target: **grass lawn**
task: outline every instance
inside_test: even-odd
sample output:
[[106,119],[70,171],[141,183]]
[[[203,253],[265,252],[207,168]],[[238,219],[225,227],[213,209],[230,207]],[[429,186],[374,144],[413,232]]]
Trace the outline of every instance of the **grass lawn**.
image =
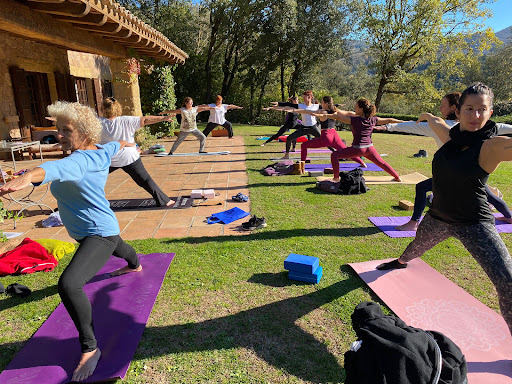
[[[315,179],[303,176],[265,177],[258,172],[284,149],[284,143],[275,143],[262,147],[256,137],[276,132],[276,127],[237,125],[234,133],[245,137],[252,213],[266,218],[268,227],[246,236],[233,236],[130,241],[139,253],[176,252],[141,341],[124,382],[131,383],[344,383],[343,354],[355,339],[350,317],[356,304],[365,300],[380,301],[346,264],[350,262],[397,257],[412,239],[391,239],[372,226],[367,216],[408,215],[398,208],[398,200],[414,200],[414,185],[373,185],[367,194],[352,196],[326,194],[315,189]],[[26,284],[34,293],[26,299],[3,296],[0,302],[0,369],[4,369],[15,354],[60,303],[56,288],[58,277],[71,258],[68,254],[54,272],[0,278],[5,286],[14,282]],[[481,269],[459,242],[452,239],[444,242],[425,254],[423,260],[494,310],[499,310],[495,289]],[[396,134],[374,133],[374,142],[377,149],[401,175],[415,171],[431,176],[431,160],[436,147],[433,139]],[[283,267],[283,260],[291,252],[319,257],[325,273],[319,285],[312,285],[289,281]],[[512,165],[503,163],[488,181],[491,186],[498,186],[508,202],[512,204]],[[412,158],[419,149],[427,149],[429,158]],[[512,237],[506,233],[502,237],[510,250]],[[341,132],[341,137],[351,143],[351,133]]]

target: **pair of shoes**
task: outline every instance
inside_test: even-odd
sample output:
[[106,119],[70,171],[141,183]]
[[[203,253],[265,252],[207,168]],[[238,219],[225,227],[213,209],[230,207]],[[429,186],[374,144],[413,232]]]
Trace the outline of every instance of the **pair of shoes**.
[[249,197],[241,193],[236,194],[238,195],[232,196],[232,200],[238,202],[247,202]]
[[251,231],[256,229],[265,228],[267,225],[264,217],[259,218],[255,215],[251,217],[251,218],[248,222],[242,223],[242,228],[245,230]]
[[426,150],[420,149],[418,153],[414,154],[413,157],[428,157],[428,154]]
[[293,175],[301,175],[305,174],[305,161],[299,161],[294,164],[294,170],[290,173]]

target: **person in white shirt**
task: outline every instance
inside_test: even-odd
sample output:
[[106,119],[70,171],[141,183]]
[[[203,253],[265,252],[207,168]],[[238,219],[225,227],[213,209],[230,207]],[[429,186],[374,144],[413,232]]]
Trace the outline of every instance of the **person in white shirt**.
[[193,99],[190,97],[185,97],[181,108],[179,109],[164,111],[159,114],[181,114],[182,118],[181,117],[180,131],[177,139],[174,143],[168,155],[172,155],[189,134],[195,135],[200,142],[199,153],[207,153],[204,148],[206,137],[203,133],[201,133],[197,127],[196,118],[198,113],[207,110],[212,110],[216,108],[203,105],[193,107]]
[[[289,153],[291,148],[292,142],[296,140],[300,137],[306,135],[309,137],[311,135],[318,139],[321,135],[320,126],[316,119],[316,117],[310,114],[301,113],[302,124],[297,125],[297,130],[288,136],[286,142],[286,152],[282,159],[289,159]],[[319,104],[314,102],[314,96],[312,90],[307,90],[303,92],[303,103],[297,104],[286,102],[272,102],[273,106],[268,109],[276,110],[289,111],[289,107],[297,109],[306,110],[312,112],[316,112],[321,109]]]
[[[174,116],[122,116],[122,106],[114,97],[107,97],[103,102],[103,113],[105,117],[99,119],[102,125],[101,140],[101,145],[113,141],[125,141],[129,143],[135,143],[134,136],[136,131],[145,126],[165,121],[171,121]],[[154,198],[157,206],[170,206],[176,202],[171,199],[162,191],[151,177],[145,168],[140,157],[139,151],[133,146],[129,146],[123,148],[116,154],[112,157],[109,169],[109,173],[121,168],[141,187],[145,190]]]
[[202,131],[206,138],[216,126],[221,126],[225,128],[228,132],[228,137],[233,139],[233,130],[231,122],[227,121],[225,117],[226,112],[232,109],[242,109],[244,108],[233,104],[222,104],[223,99],[221,95],[217,95],[215,102],[207,105],[209,107],[214,107],[210,111],[209,119],[206,128]]

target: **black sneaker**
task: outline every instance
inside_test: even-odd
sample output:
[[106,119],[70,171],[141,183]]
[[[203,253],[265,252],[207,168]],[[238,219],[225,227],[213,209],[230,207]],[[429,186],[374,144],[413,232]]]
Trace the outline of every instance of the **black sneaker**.
[[267,225],[264,217],[258,218],[254,215],[248,222],[242,224],[242,228],[245,230],[249,230],[251,231],[256,229],[265,228]]
[[424,150],[420,149],[418,153],[414,154],[413,157],[428,157],[428,154],[426,150]]

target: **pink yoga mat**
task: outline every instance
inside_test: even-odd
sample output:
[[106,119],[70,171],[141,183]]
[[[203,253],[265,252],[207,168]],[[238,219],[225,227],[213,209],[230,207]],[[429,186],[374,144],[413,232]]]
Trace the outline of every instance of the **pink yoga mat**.
[[[308,149],[308,153],[331,153],[333,152],[329,149],[317,148],[310,148],[312,149]],[[290,151],[290,153],[301,153],[301,150],[299,149],[294,150],[296,151]],[[284,149],[282,152],[286,152]]]
[[406,269],[387,271],[379,271],[374,268],[388,259],[349,264],[361,278],[386,304],[393,312],[409,325],[418,328],[442,332],[453,340],[461,349],[465,355],[468,363],[468,383],[473,384],[512,384],[512,338],[504,319],[498,314],[443,276],[420,259],[412,260]]
[[[113,257],[84,288],[92,304],[96,337],[102,354],[94,374],[85,382],[93,382],[124,378],[141,337],[168,268],[175,254],[158,254],[139,255],[144,271],[111,278],[108,273],[127,264],[124,260]],[[68,383],[80,357],[80,348],[77,331],[67,311],[61,303],[0,375],[0,383],[25,384],[55,384]]]
[[[394,238],[411,237],[415,237],[417,231],[404,231],[396,230],[395,227],[406,223],[410,220],[410,216],[388,217],[368,217],[369,221],[371,222],[386,234],[390,237]],[[495,223],[498,233],[512,233],[512,225],[505,222],[496,220]],[[502,215],[498,213],[494,213],[494,217],[501,217]]]

